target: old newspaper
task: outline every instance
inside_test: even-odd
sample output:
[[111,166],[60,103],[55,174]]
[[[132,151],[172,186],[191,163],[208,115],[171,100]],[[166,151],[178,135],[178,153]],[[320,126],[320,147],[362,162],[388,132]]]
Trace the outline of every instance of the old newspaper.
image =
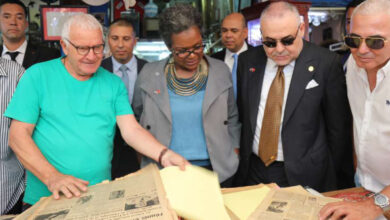
[[327,197],[312,196],[308,194],[298,193],[286,190],[280,189],[272,189],[267,196],[262,202],[256,209],[248,219],[251,220],[265,219],[270,220],[278,220],[282,219],[287,220],[317,220],[320,209],[326,204],[330,202],[340,201],[339,199],[335,199]]
[[145,168],[135,173],[105,184],[101,184],[89,187],[87,192],[82,194],[82,196],[77,198],[55,200],[50,197],[45,198],[32,207],[32,211],[23,213],[14,219],[16,220],[22,219],[45,220],[49,219],[84,220],[117,219],[146,220],[153,220],[158,219],[165,220],[177,219],[175,212],[170,209],[158,170],[157,165],[150,165]]

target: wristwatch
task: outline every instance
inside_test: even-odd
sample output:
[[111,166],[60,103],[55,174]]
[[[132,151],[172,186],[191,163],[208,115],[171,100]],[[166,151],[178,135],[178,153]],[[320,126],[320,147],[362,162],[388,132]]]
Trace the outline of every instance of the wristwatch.
[[389,199],[386,195],[379,193],[375,193],[374,197],[374,201],[375,205],[379,206],[383,211],[384,212],[386,212],[390,210],[390,203]]

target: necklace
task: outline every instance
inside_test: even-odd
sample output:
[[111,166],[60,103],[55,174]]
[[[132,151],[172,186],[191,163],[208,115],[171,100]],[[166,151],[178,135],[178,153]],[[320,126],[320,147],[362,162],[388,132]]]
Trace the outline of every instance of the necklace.
[[165,69],[165,74],[166,76],[168,89],[178,95],[185,96],[190,96],[205,88],[208,77],[208,65],[204,59],[202,59],[196,71],[192,77],[184,79],[182,78],[177,78],[176,70],[173,59],[171,57]]

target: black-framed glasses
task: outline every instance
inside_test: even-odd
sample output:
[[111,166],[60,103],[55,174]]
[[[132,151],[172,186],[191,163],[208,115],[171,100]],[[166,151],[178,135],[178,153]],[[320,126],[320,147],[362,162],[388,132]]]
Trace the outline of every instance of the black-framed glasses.
[[188,49],[183,49],[185,48],[179,49],[172,49],[171,51],[177,56],[181,58],[185,58],[189,56],[193,53],[197,54],[198,53],[202,52],[205,46],[206,45],[202,43],[202,44],[197,45],[192,48]]
[[104,49],[104,42],[103,44],[99,44],[91,47],[87,46],[77,46],[68,39],[64,39],[67,41],[75,48],[79,55],[83,55],[83,56],[89,53],[89,52],[92,48],[92,51],[96,54],[102,54]]
[[382,49],[387,41],[388,40],[384,38],[379,36],[375,36],[364,38],[357,35],[347,35],[344,37],[344,41],[347,46],[351,48],[359,48],[364,40],[368,48],[376,50],[378,49]]
[[299,25],[296,33],[295,36],[291,36],[291,35],[281,38],[283,39],[278,40],[270,38],[262,42],[266,47],[271,48],[275,48],[277,46],[277,42],[280,41],[281,44],[285,46],[289,46],[292,45],[297,37],[299,31],[299,27],[300,27]]

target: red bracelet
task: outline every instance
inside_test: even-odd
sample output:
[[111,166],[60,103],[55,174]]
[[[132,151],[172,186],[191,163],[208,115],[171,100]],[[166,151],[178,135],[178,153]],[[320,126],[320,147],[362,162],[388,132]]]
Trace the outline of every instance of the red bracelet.
[[169,149],[168,148],[164,148],[160,153],[158,160],[159,164],[163,165],[162,164],[161,161],[162,163],[162,158],[164,155]]

